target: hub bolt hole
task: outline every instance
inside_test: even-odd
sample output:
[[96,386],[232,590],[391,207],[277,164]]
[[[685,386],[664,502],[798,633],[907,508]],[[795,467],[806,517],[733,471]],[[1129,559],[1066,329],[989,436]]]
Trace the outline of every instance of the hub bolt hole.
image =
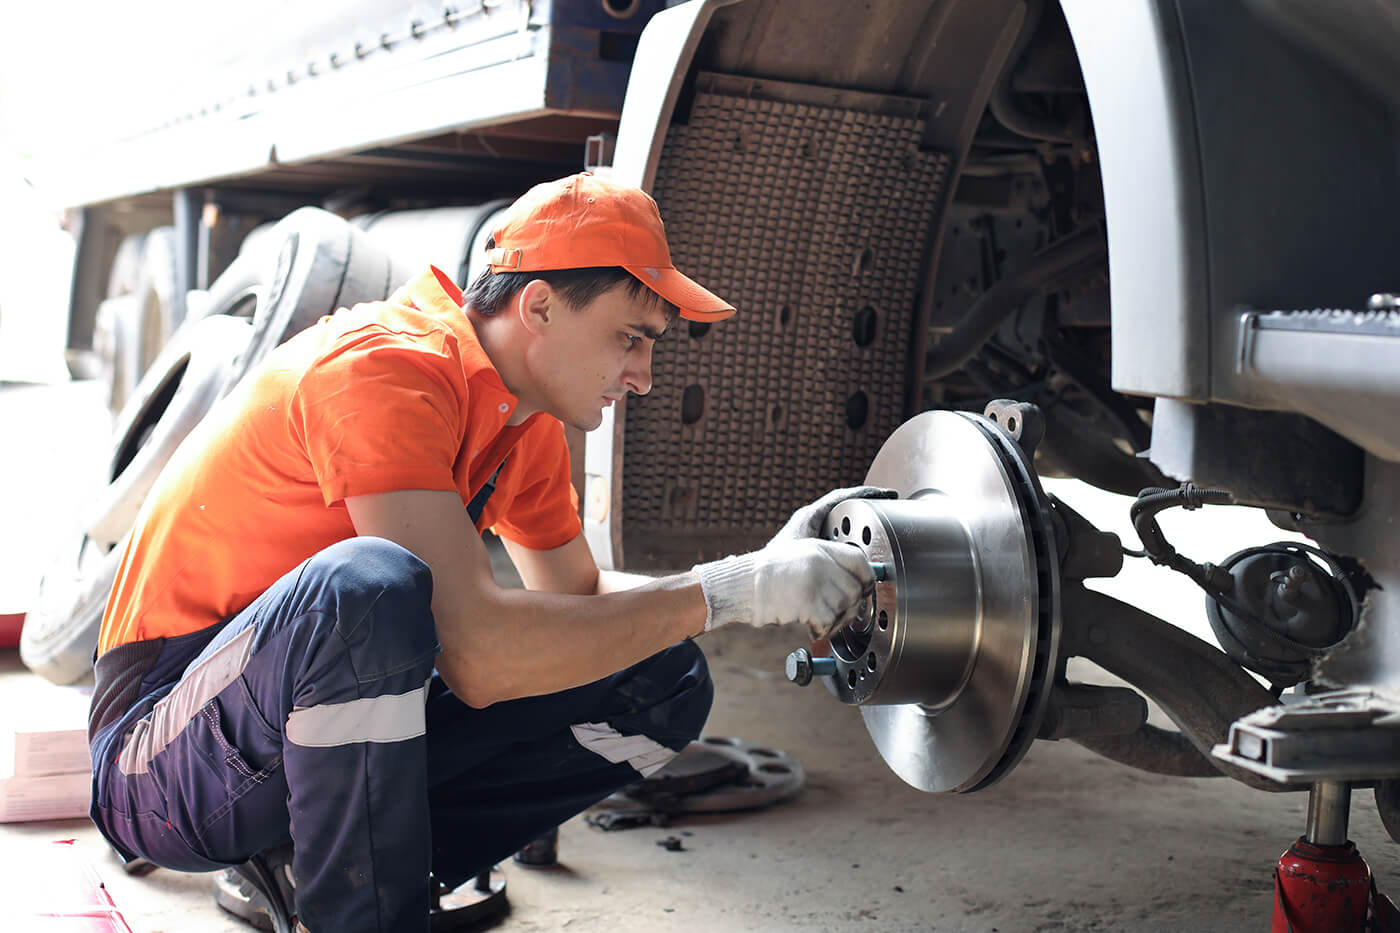
[[880,610],[878,616],[878,625],[881,630],[886,630],[889,624],[887,611],[883,610]]
[[842,534],[848,535],[850,534],[851,524],[849,516],[842,517],[841,528]]
[[872,651],[867,657],[867,667],[870,672],[875,672],[877,668],[877,659],[875,654]]
[[847,679],[849,687],[853,688],[856,686],[858,677],[857,672],[855,668],[851,668],[848,672]]
[[872,540],[872,534],[869,526],[862,529],[862,540],[865,545],[870,545]]

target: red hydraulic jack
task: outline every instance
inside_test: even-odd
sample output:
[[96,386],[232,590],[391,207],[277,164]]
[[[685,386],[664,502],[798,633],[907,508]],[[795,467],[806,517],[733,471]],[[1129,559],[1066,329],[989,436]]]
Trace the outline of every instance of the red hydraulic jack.
[[1389,898],[1377,892],[1369,867],[1352,842],[1347,839],[1351,786],[1344,781],[1321,781],[1314,784],[1310,792],[1307,831],[1282,856],[1275,871],[1275,894],[1272,933],[1400,933],[1400,913]]

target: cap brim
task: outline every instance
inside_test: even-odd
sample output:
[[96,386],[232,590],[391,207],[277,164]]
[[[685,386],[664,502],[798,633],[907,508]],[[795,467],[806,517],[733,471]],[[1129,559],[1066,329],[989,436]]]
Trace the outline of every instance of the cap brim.
[[657,294],[678,308],[681,317],[691,321],[711,322],[725,319],[735,314],[735,308],[708,290],[673,268],[663,268],[647,266],[623,266],[631,274]]

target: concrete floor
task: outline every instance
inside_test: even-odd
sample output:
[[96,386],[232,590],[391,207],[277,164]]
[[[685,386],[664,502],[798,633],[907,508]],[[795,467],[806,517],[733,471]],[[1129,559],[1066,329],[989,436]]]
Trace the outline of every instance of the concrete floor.
[[[1072,743],[1036,743],[1021,766],[991,789],[965,797],[925,795],[904,785],[881,763],[855,710],[838,705],[821,687],[796,688],[781,678],[782,659],[801,639],[795,630],[724,630],[701,639],[716,682],[716,703],[706,732],[769,744],[795,755],[807,769],[807,789],[792,801],[759,811],[678,819],[672,826],[603,833],[575,819],[562,828],[559,867],[545,870],[506,865],[511,913],[501,931],[918,931],[1168,931],[1266,928],[1272,904],[1271,869],[1280,852],[1303,830],[1305,795],[1266,795],[1226,781],[1169,779],[1137,772],[1098,758]],[[47,554],[60,545],[106,455],[96,387],[70,384],[49,387],[0,385],[0,428],[8,453],[0,464],[0,613],[28,599]],[[209,893],[210,877],[159,871],[143,878],[126,877],[89,824],[69,821],[0,826],[0,851],[11,864],[53,839],[75,838],[136,933],[231,932],[250,929],[219,911]],[[1247,516],[1227,511],[1164,524],[1184,553],[1217,560],[1238,546],[1282,537]],[[1136,566],[1104,587],[1199,631],[1200,597],[1164,572]],[[1351,835],[1369,860],[1382,889],[1400,895],[1400,850],[1381,829],[1369,792],[1357,792]],[[39,685],[11,652],[0,654],[0,728],[11,725]],[[1121,500],[1054,483],[1057,494],[1107,528],[1120,521]],[[683,851],[666,851],[658,841],[679,835]]]

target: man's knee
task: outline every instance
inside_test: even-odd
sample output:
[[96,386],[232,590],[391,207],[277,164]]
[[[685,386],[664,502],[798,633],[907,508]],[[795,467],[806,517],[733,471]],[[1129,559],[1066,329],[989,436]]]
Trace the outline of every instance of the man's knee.
[[673,748],[678,748],[699,736],[707,719],[713,700],[714,690],[704,653],[692,642],[687,640],[676,644],[643,662],[635,668],[631,683],[620,685],[621,692],[633,700],[648,705],[643,715],[647,721],[643,730],[657,740]]
[[698,738],[708,717],[714,697],[714,687],[703,652],[693,642],[686,640],[677,646],[683,656],[691,659],[690,667],[682,679],[685,686],[685,696],[678,712],[681,721],[680,725],[692,739]]
[[377,649],[393,650],[394,645],[414,653],[436,649],[436,633],[431,612],[432,576],[428,565],[403,547],[380,537],[353,537],[330,546],[309,559],[299,578],[300,605],[316,608],[334,623],[335,631],[350,646],[373,643]]

